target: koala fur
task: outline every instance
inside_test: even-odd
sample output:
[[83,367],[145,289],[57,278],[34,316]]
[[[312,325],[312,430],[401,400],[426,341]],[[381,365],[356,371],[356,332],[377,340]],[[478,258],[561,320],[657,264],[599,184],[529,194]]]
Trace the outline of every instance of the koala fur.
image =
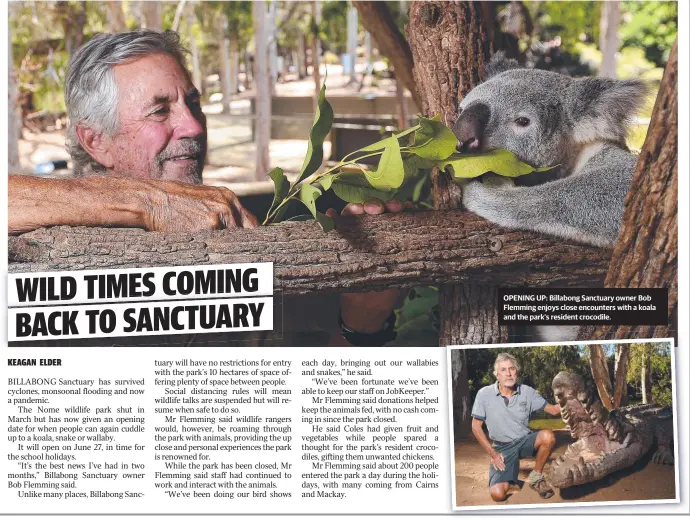
[[[463,204],[465,208],[495,223],[506,227],[535,231],[601,247],[612,247],[619,233],[624,209],[624,199],[628,191],[637,159],[626,147],[625,140],[629,123],[645,100],[648,85],[638,80],[617,81],[605,78],[574,78],[548,71],[522,68],[513,60],[507,60],[499,53],[487,67],[485,81],[469,92],[459,105],[459,116],[453,128],[462,151],[510,150],[524,162],[537,167],[558,166],[549,172],[538,172],[516,179],[517,185],[507,178],[488,178],[484,182],[472,181],[463,187]],[[576,339],[578,327],[548,326],[532,332],[540,339],[557,340]]]
[[644,101],[648,86],[640,80],[617,81],[606,78],[574,78],[548,71],[520,68],[516,62],[497,55],[487,68],[486,80],[468,93],[459,106],[461,111],[454,127],[459,143],[472,150],[508,149],[523,161],[536,167],[559,166],[550,172],[537,172],[517,180],[519,187],[506,180],[468,183],[463,189],[463,204],[465,208],[502,226],[540,232],[602,247],[612,247],[618,235],[623,213],[623,202],[629,187],[637,159],[626,147],[625,139],[630,121]]

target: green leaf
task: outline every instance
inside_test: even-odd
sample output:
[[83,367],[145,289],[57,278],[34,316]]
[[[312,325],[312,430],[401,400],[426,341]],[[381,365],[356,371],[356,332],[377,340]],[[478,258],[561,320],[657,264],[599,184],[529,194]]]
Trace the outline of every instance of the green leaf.
[[341,199],[349,203],[363,203],[368,200],[374,198],[384,201],[392,200],[394,193],[391,191],[383,191],[372,188],[366,180],[363,175],[355,173],[346,173],[340,175],[332,182],[332,188],[335,194]]
[[320,189],[309,184],[303,184],[300,189],[299,194],[299,200],[306,206],[325,232],[332,230],[335,226],[335,221],[326,215],[316,210],[316,200],[320,197],[322,193]]
[[331,188],[331,187],[333,183],[339,176],[339,174],[335,173],[331,173],[333,174],[329,174],[322,176],[318,181],[321,185],[324,191],[326,191]]
[[494,150],[490,152],[482,154],[454,154],[446,160],[442,161],[437,164],[439,168],[445,170],[449,165],[452,169],[453,178],[474,178],[488,172],[493,172],[499,175],[510,177],[517,177],[531,173],[535,171],[547,171],[554,167],[535,168],[519,160],[516,155],[507,150]]
[[290,185],[289,181],[285,175],[282,168],[276,167],[267,174],[272,180],[274,184],[274,197],[269,212],[285,198],[289,191]]
[[437,161],[445,159],[455,152],[457,143],[457,138],[453,132],[440,121],[440,116],[431,119],[420,117],[420,129],[415,132],[415,146],[408,148],[408,151],[420,157]]
[[404,131],[377,142],[360,149],[358,152],[372,152],[384,149],[388,145],[390,138],[400,139],[420,129],[422,125],[417,125]]
[[321,165],[323,161],[323,143],[331,128],[333,121],[333,111],[331,106],[325,98],[325,92],[326,88],[324,80],[318,99],[318,105],[313,124],[310,133],[307,153],[296,182],[298,183],[313,174]]
[[403,162],[398,141],[394,135],[383,141],[386,142],[384,150],[376,170],[365,171],[365,176],[371,185],[376,189],[385,191],[397,188],[401,186],[405,175]]
[[409,178],[414,177],[418,175],[420,168],[425,170],[433,168],[436,164],[434,161],[420,157],[416,155],[410,155],[403,160],[404,165],[405,179]]

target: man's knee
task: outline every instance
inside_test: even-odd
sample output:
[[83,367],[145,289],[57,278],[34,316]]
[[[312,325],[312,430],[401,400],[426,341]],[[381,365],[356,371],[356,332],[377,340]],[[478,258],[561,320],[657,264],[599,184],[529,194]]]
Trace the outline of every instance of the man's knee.
[[556,441],[556,437],[552,430],[541,430],[538,435],[535,444],[537,449],[542,446],[545,446],[549,448],[554,448]]
[[494,484],[494,485],[490,487],[490,494],[493,500],[497,502],[504,501],[507,497],[507,492],[509,488],[509,483],[505,482]]

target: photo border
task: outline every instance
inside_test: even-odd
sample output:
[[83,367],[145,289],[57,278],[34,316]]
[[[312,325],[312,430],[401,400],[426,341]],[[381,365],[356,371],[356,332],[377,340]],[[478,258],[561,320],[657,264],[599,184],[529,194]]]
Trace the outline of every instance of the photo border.
[[650,505],[661,504],[681,504],[679,444],[678,431],[678,406],[676,376],[676,347],[674,338],[647,338],[640,339],[585,341],[572,341],[556,342],[558,346],[574,346],[598,344],[613,344],[654,343],[669,342],[671,346],[671,376],[672,380],[674,449],[675,499],[665,499],[607,501],[552,503],[545,501],[532,504],[514,504],[498,503],[491,505],[457,506],[456,483],[456,475],[455,468],[456,464],[454,435],[452,378],[450,372],[452,351],[459,350],[497,349],[514,348],[528,348],[548,346],[553,346],[555,342],[517,343],[485,344],[479,345],[453,345],[446,348],[446,374],[448,382],[449,444],[450,453],[451,509],[453,513],[472,511],[512,511],[522,509],[543,509],[566,508],[590,506]]

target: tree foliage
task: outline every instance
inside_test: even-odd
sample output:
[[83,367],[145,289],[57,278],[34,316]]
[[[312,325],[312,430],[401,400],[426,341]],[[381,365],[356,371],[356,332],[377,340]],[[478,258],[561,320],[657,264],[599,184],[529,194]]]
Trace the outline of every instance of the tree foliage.
[[652,384],[651,393],[652,401],[661,405],[672,405],[672,386],[671,347],[669,343],[642,343],[632,345],[627,377],[628,385],[633,388],[639,393],[641,389],[641,383],[643,363],[646,358],[647,367],[650,372],[649,378]]
[[668,59],[670,51],[677,36],[678,27],[678,6],[676,1],[660,2],[649,2],[627,1],[622,4],[623,20],[620,29],[621,45],[625,47],[639,47],[644,49],[646,59],[659,67],[663,67]]

